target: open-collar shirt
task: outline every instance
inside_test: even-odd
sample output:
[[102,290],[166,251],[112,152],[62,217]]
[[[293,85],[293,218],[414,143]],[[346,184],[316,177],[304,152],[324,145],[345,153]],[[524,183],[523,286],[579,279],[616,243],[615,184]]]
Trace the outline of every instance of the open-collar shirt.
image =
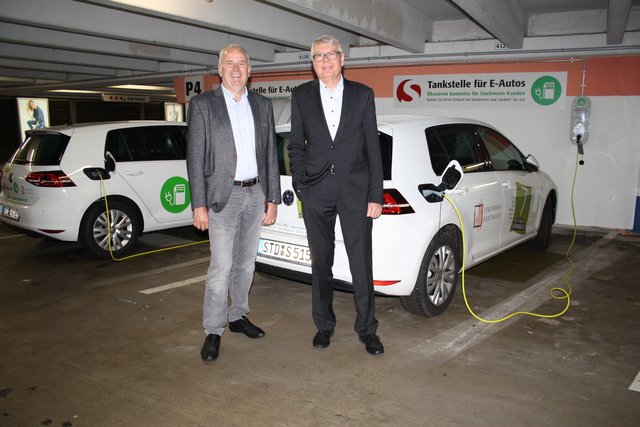
[[331,135],[332,139],[335,139],[336,134],[340,121],[344,87],[344,83],[342,74],[338,83],[332,92],[324,82],[320,81],[320,93],[325,119]]
[[256,151],[255,130],[253,117],[250,105],[248,99],[248,92],[246,88],[239,101],[236,101],[232,93],[222,84],[222,88],[232,127],[237,157],[237,162],[235,176],[235,180],[244,180],[256,178],[258,174],[256,155]]

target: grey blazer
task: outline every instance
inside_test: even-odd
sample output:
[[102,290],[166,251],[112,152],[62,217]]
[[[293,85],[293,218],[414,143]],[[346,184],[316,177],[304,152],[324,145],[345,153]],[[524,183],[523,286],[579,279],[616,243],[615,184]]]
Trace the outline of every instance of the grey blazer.
[[[222,210],[230,197],[236,169],[237,157],[231,124],[222,89],[220,86],[213,91],[203,93],[191,99],[188,110],[188,134],[187,163],[188,177],[190,185],[192,210],[198,207],[207,207],[218,213]],[[280,176],[278,166],[277,145],[271,99],[249,91],[248,98],[254,119],[256,143],[256,156],[260,185],[267,200],[280,203]]]

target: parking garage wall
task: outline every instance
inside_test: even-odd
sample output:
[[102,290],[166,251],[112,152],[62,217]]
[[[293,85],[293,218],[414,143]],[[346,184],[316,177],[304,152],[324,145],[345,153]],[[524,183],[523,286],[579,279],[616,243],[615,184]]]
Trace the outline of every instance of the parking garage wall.
[[[135,103],[129,102],[104,102],[99,100],[81,99],[71,99],[49,98],[49,121],[51,126],[80,123],[113,121],[120,120],[164,120],[164,102]],[[20,133],[16,97],[1,97],[0,102],[0,166],[12,155],[23,139]]]
[[[558,224],[573,225],[572,205],[575,205],[575,220],[578,225],[625,229],[633,229],[640,183],[640,56],[626,56],[598,57],[512,62],[396,65],[368,67],[351,67],[345,63],[345,77],[371,86],[375,93],[378,114],[419,114],[443,116],[468,117],[485,121],[501,130],[526,154],[533,153],[541,165],[559,187]],[[418,108],[397,101],[398,76],[421,77],[432,75],[467,75],[471,79],[478,75],[491,73],[517,76],[521,73],[561,73],[567,77],[563,104],[552,109],[495,107],[485,108],[461,103],[460,107],[436,108],[424,106]],[[584,144],[584,165],[578,167],[577,147],[570,142],[570,120],[572,99],[582,94],[591,98],[591,124],[589,140]],[[251,84],[266,95],[284,96],[277,90],[281,87],[290,87],[314,78],[310,70],[306,72],[297,71],[260,74],[253,70]],[[178,85],[175,91],[179,98]]]

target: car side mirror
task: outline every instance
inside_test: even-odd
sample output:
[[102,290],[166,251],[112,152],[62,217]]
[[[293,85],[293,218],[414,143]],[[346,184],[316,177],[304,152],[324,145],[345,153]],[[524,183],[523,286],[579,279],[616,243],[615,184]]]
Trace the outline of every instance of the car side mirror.
[[106,171],[110,173],[111,172],[115,171],[116,163],[115,159],[112,154],[108,151],[105,153],[105,157],[104,162]]
[[535,157],[531,154],[530,154],[526,156],[525,161],[525,169],[530,172],[534,172],[538,171],[540,167],[539,163]]
[[464,177],[463,169],[457,160],[452,160],[445,169],[441,177],[441,182],[437,185],[431,183],[425,184],[421,184],[417,187],[425,199],[430,202],[441,202],[445,191],[455,190]]

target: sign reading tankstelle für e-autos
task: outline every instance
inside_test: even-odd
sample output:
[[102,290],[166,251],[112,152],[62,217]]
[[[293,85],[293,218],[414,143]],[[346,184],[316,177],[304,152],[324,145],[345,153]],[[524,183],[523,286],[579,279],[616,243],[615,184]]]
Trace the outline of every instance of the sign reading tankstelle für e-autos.
[[518,108],[524,109],[541,108],[565,108],[565,92],[567,76],[567,72],[557,72],[553,73],[509,73],[487,74],[424,75],[394,76],[394,106],[404,108]]

